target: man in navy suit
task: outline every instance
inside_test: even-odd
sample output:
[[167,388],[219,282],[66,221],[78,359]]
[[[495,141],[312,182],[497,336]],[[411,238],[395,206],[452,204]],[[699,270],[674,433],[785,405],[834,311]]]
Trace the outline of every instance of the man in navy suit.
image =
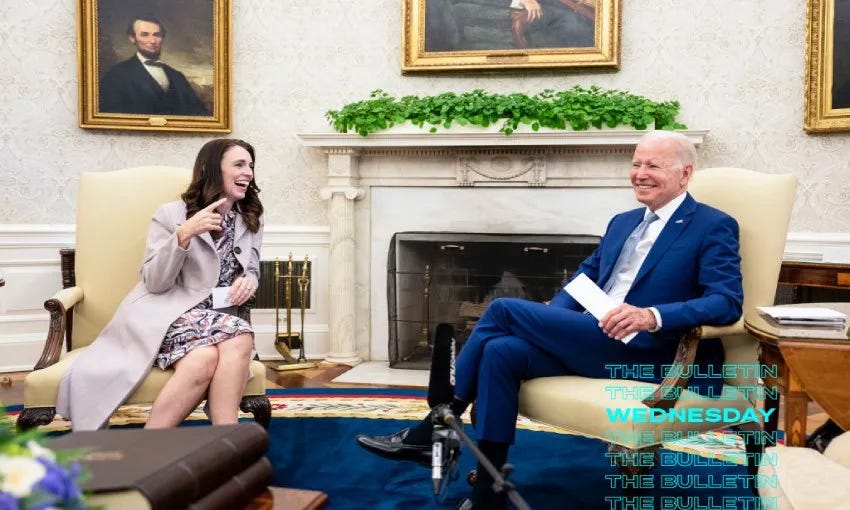
[[[576,270],[597,283],[618,305],[598,321],[562,289],[547,304],[502,297],[490,303],[461,350],[456,363],[456,381],[451,411],[459,416],[473,400],[477,405],[476,433],[480,449],[497,468],[506,463],[508,447],[514,439],[520,381],[530,378],[570,374],[600,378],[612,378],[605,364],[652,365],[654,374],[640,374],[645,381],[660,382],[663,377],[661,366],[672,364],[681,333],[697,325],[728,325],[741,317],[743,296],[737,222],[727,214],[695,201],[686,191],[694,170],[696,152],[692,143],[679,132],[657,131],[647,133],[636,146],[629,175],[636,199],[646,206],[620,214],[612,218],[596,251]],[[371,452],[393,459],[428,461],[433,427],[430,416],[414,427],[389,436],[357,436],[358,443]],[[506,500],[492,492],[492,479],[480,465],[471,500],[464,502],[466,508],[506,508]],[[725,355],[719,339],[700,341],[695,361],[700,373],[718,373]],[[722,380],[694,378],[693,390],[718,395]],[[633,332],[637,335],[627,343],[623,341]]]
[[133,19],[128,25],[127,32],[130,41],[137,49],[136,54],[130,58],[113,66],[101,79],[99,93],[99,108],[101,113],[123,113],[132,114],[209,116],[208,108],[191,87],[184,74],[169,66],[159,60],[166,31],[162,23],[155,18],[146,16],[140,16]]

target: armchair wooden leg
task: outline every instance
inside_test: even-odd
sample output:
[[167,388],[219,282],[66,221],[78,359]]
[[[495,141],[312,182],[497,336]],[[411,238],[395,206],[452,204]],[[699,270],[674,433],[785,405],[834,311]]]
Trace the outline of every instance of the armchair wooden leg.
[[[617,444],[609,443],[608,450],[615,462],[619,473],[623,475],[641,475],[649,473],[659,462],[659,455],[660,445],[655,445],[639,450],[634,450]],[[651,464],[645,461],[645,456],[647,453],[652,455],[652,459]],[[639,461],[639,458],[644,460]]]
[[638,501],[652,501],[652,508],[657,508],[658,502],[654,493],[649,487],[657,486],[658,481],[654,480],[652,485],[645,486],[637,480],[646,480],[648,475],[654,478],[658,476],[654,469],[659,463],[659,455],[660,445],[654,445],[638,450],[611,443],[608,444],[608,452],[613,455],[610,458],[615,464],[623,482],[622,492],[627,498],[634,498]]
[[16,424],[18,429],[22,431],[29,430],[41,425],[46,425],[52,422],[55,415],[55,407],[35,407],[31,408],[26,408],[20,413]]
[[762,426],[757,422],[749,422],[733,426],[732,428],[742,439],[744,443],[747,455],[747,464],[748,474],[753,482],[750,487],[754,494],[758,496],[758,489],[756,481],[756,476],[758,471],[759,461],[764,452],[765,444],[764,444],[768,437],[774,437],[770,434],[765,433]]
[[241,401],[240,405],[240,409],[244,412],[253,414],[255,421],[260,424],[263,428],[268,429],[271,418],[271,407],[269,399],[264,395],[254,395],[252,396],[244,396]]

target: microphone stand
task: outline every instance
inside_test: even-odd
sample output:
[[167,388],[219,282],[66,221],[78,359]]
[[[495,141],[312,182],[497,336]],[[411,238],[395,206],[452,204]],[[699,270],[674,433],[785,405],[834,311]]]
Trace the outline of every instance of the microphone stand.
[[501,472],[496,468],[484,454],[480,451],[471,439],[465,434],[456,417],[451,411],[448,405],[442,404],[433,409],[435,420],[446,425],[456,432],[464,443],[468,446],[479,462],[494,480],[492,487],[496,494],[505,493],[517,510],[530,510],[532,509],[516,490],[514,486],[507,478],[514,469],[512,465],[506,464],[502,467]]

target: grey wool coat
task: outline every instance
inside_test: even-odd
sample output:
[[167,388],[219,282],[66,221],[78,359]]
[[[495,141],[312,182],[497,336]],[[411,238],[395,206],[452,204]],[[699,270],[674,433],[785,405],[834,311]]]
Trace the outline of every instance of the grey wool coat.
[[[139,385],[153,368],[153,363],[169,326],[183,313],[192,308],[209,296],[219,277],[220,260],[209,232],[191,238],[188,249],[184,250],[178,246],[176,228],[186,221],[186,206],[182,200],[164,204],[155,212],[149,229],[143,262],[140,271],[140,281],[121,302],[112,318],[95,340],[72,364],[61,379],[56,411],[72,421],[73,430],[93,430],[103,427],[114,412]],[[263,225],[256,234],[248,230],[240,214],[236,216],[234,251],[247,276],[258,282]]]

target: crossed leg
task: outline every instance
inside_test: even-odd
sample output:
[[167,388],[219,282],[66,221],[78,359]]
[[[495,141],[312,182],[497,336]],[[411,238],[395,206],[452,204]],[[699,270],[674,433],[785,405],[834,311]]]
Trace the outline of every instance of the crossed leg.
[[177,426],[193,410],[202,399],[215,372],[219,356],[219,350],[213,345],[193,349],[175,363],[175,372],[154,400],[145,428],[164,428]]
[[251,334],[242,334],[217,344],[193,349],[175,363],[175,372],[155,399],[145,428],[163,428],[176,426],[185,419],[206,395],[209,403],[210,419],[214,425],[236,423],[238,418],[238,408],[248,377],[253,338]]
[[210,419],[214,425],[237,423],[239,406],[249,376],[250,357],[253,347],[253,336],[249,334],[243,334],[218,344],[219,352],[219,360],[215,372],[209,385],[209,392],[208,396]]
[[513,442],[519,387],[522,380],[553,375],[574,374],[590,377],[607,377],[605,364],[621,362],[626,357],[624,343],[608,338],[601,330],[593,317],[579,312],[519,299],[503,298],[492,301],[460,352],[456,364],[456,379],[455,394],[458,400],[465,402],[477,401],[478,423],[475,428],[479,438],[502,442]]

